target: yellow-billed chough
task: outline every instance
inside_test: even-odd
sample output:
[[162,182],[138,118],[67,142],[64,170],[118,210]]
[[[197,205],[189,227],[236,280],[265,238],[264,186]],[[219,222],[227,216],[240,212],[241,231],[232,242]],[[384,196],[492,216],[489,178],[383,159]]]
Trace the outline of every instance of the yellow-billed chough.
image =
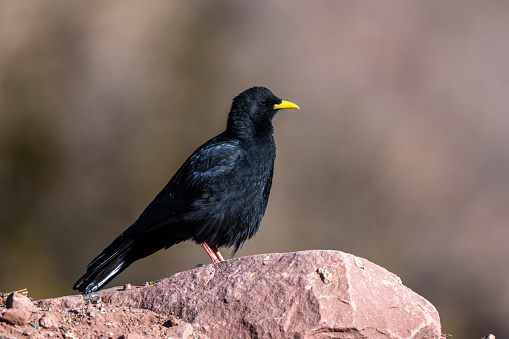
[[239,94],[233,101],[228,117],[226,131],[208,141],[194,151],[163,189],[148,206],[134,223],[121,234],[88,265],[86,273],[74,284],[74,289],[84,293],[90,293],[100,289],[117,275],[135,261],[186,240],[193,240],[204,247],[213,262],[219,262],[224,260],[217,247],[234,247],[234,253],[248,239],[256,233],[266,209],[272,182],[276,146],[274,141],[272,120],[278,110],[288,108],[300,108],[296,105],[280,99],[265,87],[253,87]]

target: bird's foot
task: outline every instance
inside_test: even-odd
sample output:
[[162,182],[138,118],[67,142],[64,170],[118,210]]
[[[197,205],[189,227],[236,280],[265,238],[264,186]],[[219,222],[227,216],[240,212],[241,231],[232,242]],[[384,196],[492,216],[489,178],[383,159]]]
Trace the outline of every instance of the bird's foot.
[[213,263],[217,263],[223,261],[225,260],[217,248],[215,247],[210,248],[206,242],[201,243],[201,245],[205,250]]

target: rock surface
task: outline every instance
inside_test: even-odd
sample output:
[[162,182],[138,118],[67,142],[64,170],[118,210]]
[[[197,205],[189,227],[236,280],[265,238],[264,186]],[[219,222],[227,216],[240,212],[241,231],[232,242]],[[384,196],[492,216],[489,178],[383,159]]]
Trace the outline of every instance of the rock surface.
[[23,325],[27,324],[30,317],[30,312],[26,310],[17,308],[11,308],[11,309],[6,310],[1,319],[2,321],[12,325]]
[[318,338],[440,338],[441,332],[439,316],[433,305],[403,285],[398,277],[384,269],[364,259],[336,251],[304,251],[292,253],[257,255],[204,266],[176,274],[153,285],[128,289],[113,288],[95,293],[101,296],[98,305],[84,300],[81,295],[42,300],[36,303],[45,315],[55,317],[60,335],[71,333],[79,337],[86,335],[131,338],[142,336],[188,338]]
[[6,300],[6,304],[7,308],[19,308],[24,309],[30,312],[37,312],[37,308],[29,298],[19,293],[15,292],[14,292],[10,294],[9,295]]
[[50,329],[53,328],[58,328],[58,322],[54,316],[50,314],[44,314],[39,320],[39,324],[44,328]]

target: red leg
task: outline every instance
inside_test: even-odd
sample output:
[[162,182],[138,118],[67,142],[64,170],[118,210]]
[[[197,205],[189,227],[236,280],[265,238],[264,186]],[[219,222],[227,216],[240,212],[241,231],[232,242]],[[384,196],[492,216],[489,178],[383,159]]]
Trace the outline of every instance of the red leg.
[[218,259],[219,261],[223,261],[225,260],[219,251],[216,247],[213,247],[211,248],[214,253]]
[[[205,242],[201,243],[201,245],[205,250],[209,256],[213,263],[217,263],[221,261],[220,260],[212,250],[207,244],[208,243]],[[214,248],[216,251],[218,250]],[[222,256],[221,257],[222,259]]]

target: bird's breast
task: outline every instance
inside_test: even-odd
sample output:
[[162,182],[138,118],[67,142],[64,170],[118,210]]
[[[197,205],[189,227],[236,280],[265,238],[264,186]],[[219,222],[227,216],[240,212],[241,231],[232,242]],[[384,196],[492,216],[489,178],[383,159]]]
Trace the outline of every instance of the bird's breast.
[[211,182],[203,192],[202,199],[195,199],[192,211],[188,216],[196,226],[194,230],[194,238],[197,242],[206,241],[210,246],[221,247],[238,246],[256,233],[266,209],[272,180],[274,159],[275,159],[275,147],[261,148],[251,147],[245,152],[243,157],[229,176],[219,179],[215,182]]

